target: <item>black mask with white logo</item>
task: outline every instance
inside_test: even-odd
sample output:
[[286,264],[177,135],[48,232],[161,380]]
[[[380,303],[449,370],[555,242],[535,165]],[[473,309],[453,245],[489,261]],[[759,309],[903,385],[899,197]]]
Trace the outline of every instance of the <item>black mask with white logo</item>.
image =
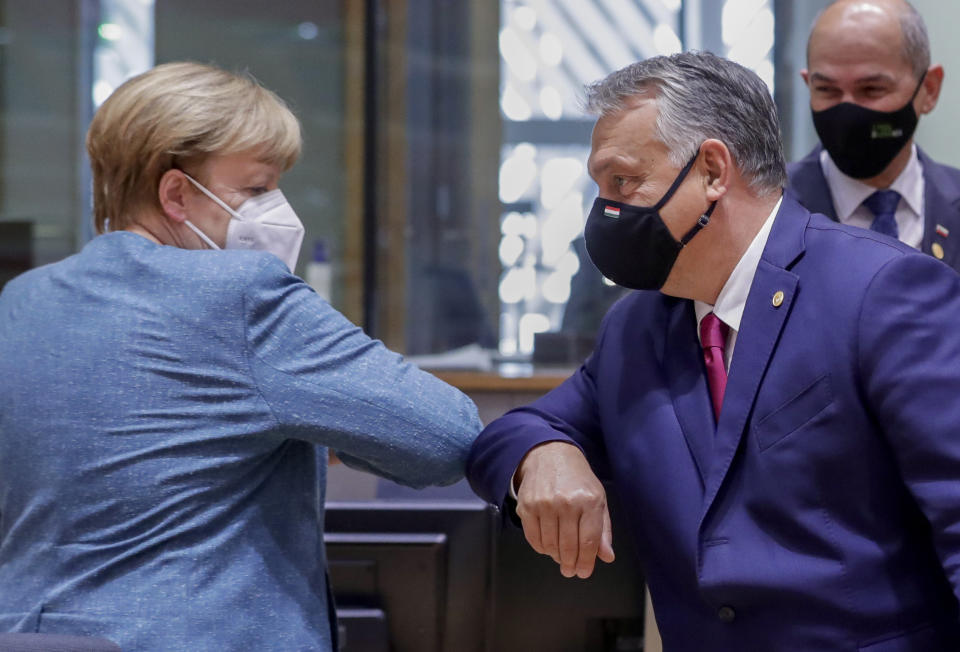
[[587,220],[584,233],[587,252],[600,273],[620,286],[632,289],[660,289],[665,283],[682,248],[708,223],[716,203],[715,201],[680,241],[675,240],[658,212],[673,195],[691,169],[699,153],[698,151],[683,168],[662,198],[652,207],[635,206],[601,198],[596,199]]
[[918,122],[918,117],[913,102],[923,82],[923,77],[909,101],[900,109],[888,112],[872,110],[851,102],[842,102],[828,109],[812,112],[814,125],[821,142],[835,164],[844,174],[857,179],[869,179],[881,173],[912,138]]

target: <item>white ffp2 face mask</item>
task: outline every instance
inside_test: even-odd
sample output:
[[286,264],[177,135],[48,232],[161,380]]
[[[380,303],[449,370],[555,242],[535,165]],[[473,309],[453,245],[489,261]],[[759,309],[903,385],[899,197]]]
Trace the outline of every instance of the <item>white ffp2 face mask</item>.
[[[232,218],[228,225],[225,245],[224,249],[248,249],[268,252],[275,255],[286,264],[290,271],[294,272],[304,236],[304,226],[279,189],[270,191],[247,200],[235,210],[231,208],[219,198],[197,181],[184,173],[187,178],[200,190],[229,213]],[[213,249],[222,249],[197,227],[186,219],[185,224]]]

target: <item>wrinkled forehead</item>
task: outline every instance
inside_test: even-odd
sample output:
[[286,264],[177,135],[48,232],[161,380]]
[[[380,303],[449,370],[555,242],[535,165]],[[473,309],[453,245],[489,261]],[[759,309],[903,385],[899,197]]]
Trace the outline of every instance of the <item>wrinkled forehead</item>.
[[612,143],[629,141],[640,143],[648,141],[655,136],[658,113],[657,102],[655,98],[643,96],[634,96],[626,99],[619,109],[607,111],[600,115],[594,125],[591,138],[591,145],[593,149],[601,148]]
[[588,172],[595,179],[612,167],[632,165],[649,165],[668,154],[667,148],[658,138],[656,129],[657,107],[655,99],[648,97],[633,99],[620,110],[601,115],[594,126],[591,142],[591,151],[588,161]]

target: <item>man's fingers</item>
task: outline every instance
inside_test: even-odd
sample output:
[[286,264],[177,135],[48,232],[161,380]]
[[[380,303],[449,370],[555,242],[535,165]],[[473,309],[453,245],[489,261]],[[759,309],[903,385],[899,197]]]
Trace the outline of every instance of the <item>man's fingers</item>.
[[576,574],[579,549],[579,534],[581,517],[579,510],[568,509],[560,514],[559,521],[558,541],[559,553],[559,560],[561,572],[565,577],[572,577]]
[[552,515],[541,515],[539,519],[540,529],[540,537],[542,548],[542,554],[550,555],[555,562],[560,563],[558,539],[558,524],[556,516]]
[[603,517],[607,508],[603,505],[600,509],[587,509],[580,518],[579,529],[579,553],[576,568],[576,577],[587,578],[592,574],[602,537],[604,523]]
[[517,507],[516,512],[520,518],[525,537],[532,548],[537,552],[541,554],[545,554],[541,540],[541,531],[539,518],[532,514],[520,503]]
[[513,482],[519,482],[517,513],[521,520],[527,541],[539,553],[551,556],[561,567],[561,572],[568,577],[576,575],[587,577],[592,573],[598,556],[605,561],[613,560],[613,555],[605,493],[583,454],[577,447],[567,442],[555,441],[538,445],[528,451],[515,471]]
[[601,539],[597,555],[601,561],[608,563],[614,562],[615,556],[612,544],[612,528],[608,508],[604,505],[603,512],[603,523]]

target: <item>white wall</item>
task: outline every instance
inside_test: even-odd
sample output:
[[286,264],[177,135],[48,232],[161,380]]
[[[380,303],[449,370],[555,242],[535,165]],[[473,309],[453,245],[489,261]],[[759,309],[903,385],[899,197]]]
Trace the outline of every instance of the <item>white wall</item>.
[[[932,113],[921,117],[916,138],[917,142],[931,157],[940,162],[960,167],[960,129],[957,125],[957,119],[960,115],[960,40],[956,36],[956,26],[960,20],[960,3],[955,0],[910,0],[924,18],[930,36],[932,61],[945,67],[945,80],[938,105]],[[778,5],[779,16],[793,21],[785,36],[781,31],[777,47],[787,48],[786,61],[777,72],[788,76],[777,80],[777,84],[791,84],[791,93],[795,103],[792,113],[782,115],[784,140],[793,147],[787,153],[788,160],[796,160],[805,155],[817,140],[810,116],[808,91],[796,72],[805,65],[805,48],[808,31],[813,18],[827,0],[814,0],[801,3],[788,0]]]
[[957,125],[957,119],[960,115],[960,41],[957,37],[956,26],[960,20],[960,3],[953,0],[911,0],[913,4],[923,17],[930,36],[932,61],[944,65],[945,79],[938,105],[931,114],[921,117],[916,138],[919,145],[934,159],[940,162],[960,167],[960,129]]

